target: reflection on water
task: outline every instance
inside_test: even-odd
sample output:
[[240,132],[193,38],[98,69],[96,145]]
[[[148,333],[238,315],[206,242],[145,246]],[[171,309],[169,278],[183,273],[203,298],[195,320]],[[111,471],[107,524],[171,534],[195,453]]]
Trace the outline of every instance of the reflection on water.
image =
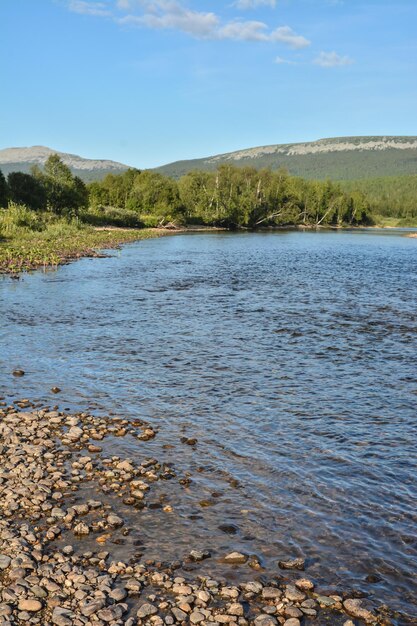
[[[33,274],[17,284],[5,278],[0,283],[2,386],[8,397],[27,397],[55,404],[58,398],[48,391],[54,384],[62,388],[59,407],[79,408],[145,418],[160,428],[154,443],[123,443],[131,456],[159,455],[193,478],[188,490],[171,481],[158,487],[159,497],[173,505],[171,517],[158,510],[144,514],[140,534],[147,554],[169,558],[186,554],[191,547],[210,548],[217,557],[231,548],[258,555],[267,572],[275,572],[277,559],[301,555],[307,558],[307,573],[322,585],[359,588],[411,614],[416,614],[416,579],[417,463],[415,449],[417,430],[417,241],[394,234],[362,233],[293,233],[180,235],[131,244],[111,258],[81,261],[49,274]],[[180,442],[183,436],[199,439],[195,449]],[[27,374],[18,380],[9,375],[13,368],[23,368]],[[215,559],[203,563],[205,568],[215,567]]]

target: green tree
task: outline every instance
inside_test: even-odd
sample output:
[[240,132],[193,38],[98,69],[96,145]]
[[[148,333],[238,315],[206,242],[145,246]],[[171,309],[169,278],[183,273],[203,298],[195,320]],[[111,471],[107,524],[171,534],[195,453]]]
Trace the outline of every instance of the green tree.
[[0,207],[6,207],[8,203],[9,197],[9,191],[7,183],[4,175],[2,171],[0,169]]
[[67,213],[70,214],[76,214],[80,208],[88,206],[88,192],[84,183],[79,177],[74,177],[69,167],[63,163],[59,155],[53,154],[47,159],[43,171],[35,170],[34,172],[38,179],[45,189],[47,201],[47,208],[52,211],[59,214]]
[[175,215],[179,210],[181,205],[178,186],[175,180],[164,176],[158,173],[147,170],[135,176],[133,184],[128,200],[126,204],[126,208],[136,210],[141,213],[161,215],[161,217],[166,217]]
[[47,200],[45,189],[41,181],[32,175],[20,172],[11,172],[8,176],[8,186],[10,199],[17,204],[22,204],[34,210],[41,210],[46,208]]

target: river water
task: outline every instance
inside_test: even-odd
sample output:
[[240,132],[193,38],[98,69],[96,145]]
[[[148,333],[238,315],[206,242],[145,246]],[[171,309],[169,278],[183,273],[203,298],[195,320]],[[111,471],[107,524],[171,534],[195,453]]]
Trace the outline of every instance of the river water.
[[[24,397],[70,409],[86,409],[146,419],[160,429],[153,443],[124,443],[131,457],[156,454],[172,463],[181,475],[188,471],[194,481],[186,491],[174,481],[164,485],[160,496],[175,509],[171,516],[157,510],[143,514],[142,538],[147,556],[182,557],[193,547],[212,550],[214,557],[234,549],[258,556],[267,574],[277,572],[277,560],[300,555],[307,559],[306,573],[324,588],[359,589],[411,616],[417,617],[417,485],[417,241],[395,231],[289,232],[253,234],[214,233],[177,235],[134,243],[104,259],[84,259],[53,272],[28,274],[20,281],[0,279],[1,353],[0,387],[7,400]],[[195,448],[180,443],[183,436],[199,439]],[[15,367],[27,372],[21,379],[10,376]],[[53,385],[63,389],[58,397],[49,392]],[[213,558],[203,567],[216,568]]]

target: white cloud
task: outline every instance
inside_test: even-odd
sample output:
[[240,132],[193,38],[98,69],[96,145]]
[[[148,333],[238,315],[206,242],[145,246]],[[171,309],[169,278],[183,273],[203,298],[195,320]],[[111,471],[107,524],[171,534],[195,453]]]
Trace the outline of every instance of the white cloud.
[[270,40],[278,42],[285,44],[294,49],[301,49],[309,46],[311,42],[303,36],[297,34],[288,26],[282,26],[273,31],[270,36]]
[[215,34],[216,38],[236,40],[255,41],[268,41],[269,36],[267,32],[267,26],[263,22],[253,21],[234,21],[228,23],[217,30]]
[[234,4],[238,9],[245,10],[255,9],[261,6],[268,6],[272,8],[276,7],[276,0],[237,0]]
[[[110,16],[118,23],[153,29],[174,29],[200,39],[264,42],[280,43],[295,49],[302,49],[311,43],[304,37],[295,33],[289,26],[283,26],[271,31],[264,22],[259,21],[236,19],[224,23],[216,13],[193,10],[187,7],[182,0],[112,0],[112,6],[125,14],[112,14],[109,8],[110,5],[103,2],[92,2],[84,0],[67,0],[70,10],[81,13],[99,16]],[[239,4],[246,7],[264,4],[275,5],[275,0],[238,0]]]
[[321,52],[317,58],[313,62],[317,65],[326,68],[345,66],[352,64],[353,60],[347,56],[342,56],[333,51],[334,52]]
[[294,61],[289,60],[279,56],[277,56],[274,61],[276,64],[281,65],[295,65],[298,64]]
[[111,16],[111,12],[106,4],[102,2],[91,2],[83,0],[70,0],[69,5],[70,10],[76,13],[89,15],[103,17],[107,17]]
[[213,33],[219,26],[219,20],[214,13],[204,13],[186,9],[175,3],[171,3],[165,10],[160,11],[157,5],[147,7],[147,11],[142,16],[132,15],[128,15],[119,19],[119,23],[126,24],[131,24],[156,29],[176,29],[191,35],[197,38],[211,38]]

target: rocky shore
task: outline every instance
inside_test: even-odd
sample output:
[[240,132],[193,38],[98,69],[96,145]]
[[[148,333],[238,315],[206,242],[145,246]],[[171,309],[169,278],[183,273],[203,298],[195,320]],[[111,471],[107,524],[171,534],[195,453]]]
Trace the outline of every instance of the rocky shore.
[[[214,579],[198,572],[198,562],[212,558],[204,546],[187,554],[179,554],[175,563],[145,561],[133,543],[129,558],[122,561],[118,558],[117,547],[133,530],[122,514],[128,506],[134,513],[136,527],[140,527],[142,511],[146,510],[149,495],[157,481],[174,480],[187,487],[187,478],[177,476],[174,468],[152,458],[144,458],[140,463],[118,456],[105,456],[101,442],[110,437],[129,437],[145,442],[156,436],[155,430],[140,420],[128,421],[121,418],[99,417],[88,413],[68,414],[47,408],[33,407],[26,400],[0,408],[0,626],[114,626],[196,624],[203,626],[237,625],[274,626],[280,624],[287,626],[313,625],[352,626],[361,624],[388,625],[392,623],[387,607],[375,608],[362,599],[344,594],[322,595],[304,572],[304,559],[294,559],[277,564],[277,576],[268,580],[254,570],[252,580],[242,576],[240,582]],[[251,566],[249,556],[232,550],[221,559],[239,572]],[[290,569],[293,577],[285,576]],[[169,514],[170,504],[164,507]]]

